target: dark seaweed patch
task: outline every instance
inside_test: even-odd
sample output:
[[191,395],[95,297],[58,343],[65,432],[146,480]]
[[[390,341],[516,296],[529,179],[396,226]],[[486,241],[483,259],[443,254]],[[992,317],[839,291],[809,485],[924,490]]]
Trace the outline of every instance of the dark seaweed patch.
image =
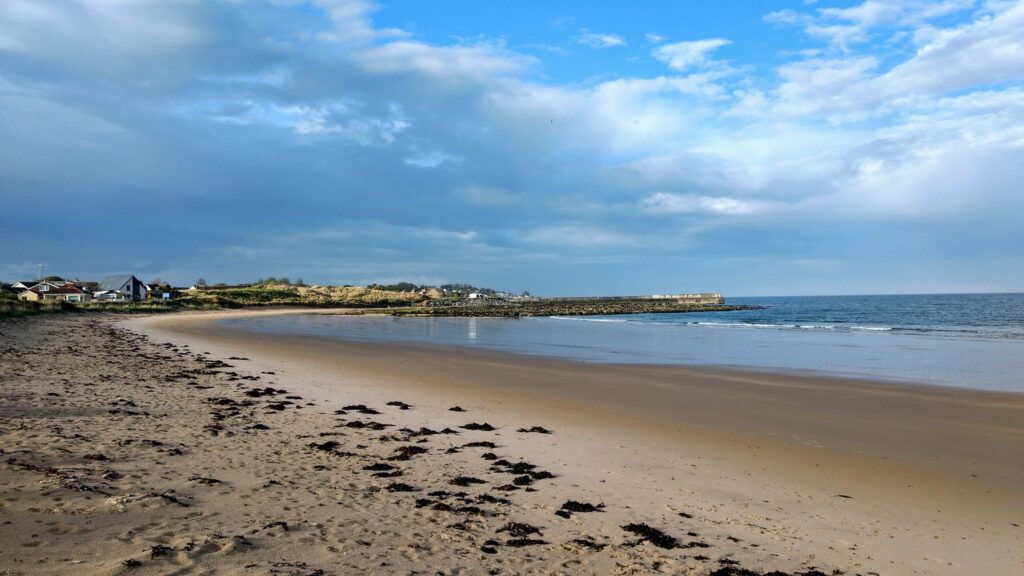
[[343,410],[357,412],[361,414],[368,415],[379,415],[380,412],[363,404],[358,404],[354,405],[348,405],[343,407]]
[[521,538],[535,534],[541,535],[541,530],[534,526],[520,522],[508,522],[501,528],[497,529],[497,533],[506,532],[513,538]]
[[389,492],[412,492],[419,491],[419,489],[407,484],[403,483],[393,483],[384,488]]
[[633,523],[621,527],[622,529],[638,536],[656,546],[665,549],[672,549],[678,547],[678,540],[670,536],[659,530],[642,523]]
[[396,469],[396,467],[390,464],[384,463],[377,463],[369,465],[363,467],[363,470],[370,471],[390,471]]
[[479,447],[493,449],[497,448],[497,445],[495,443],[488,441],[477,441],[473,442],[470,442],[462,445],[463,448]]
[[427,449],[417,446],[403,446],[395,450],[395,454],[387,459],[390,461],[405,461],[410,460],[413,456],[427,452]]
[[573,539],[570,543],[581,547],[596,551],[600,551],[608,545],[596,542],[592,540],[580,538],[581,539]]
[[511,547],[520,547],[536,545],[543,545],[548,543],[543,540],[538,539],[522,538],[507,540],[505,544]]
[[586,513],[599,511],[604,508],[604,504],[592,505],[594,504],[578,502],[573,500],[567,500],[560,508],[569,512],[575,512]]

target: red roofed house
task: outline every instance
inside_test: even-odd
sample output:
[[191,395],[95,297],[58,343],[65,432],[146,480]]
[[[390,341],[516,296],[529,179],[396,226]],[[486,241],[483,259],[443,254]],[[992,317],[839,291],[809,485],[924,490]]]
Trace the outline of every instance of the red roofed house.
[[19,298],[28,301],[51,301],[60,300],[70,302],[83,302],[90,299],[91,295],[72,284],[57,284],[49,282],[42,282],[31,287],[19,294]]

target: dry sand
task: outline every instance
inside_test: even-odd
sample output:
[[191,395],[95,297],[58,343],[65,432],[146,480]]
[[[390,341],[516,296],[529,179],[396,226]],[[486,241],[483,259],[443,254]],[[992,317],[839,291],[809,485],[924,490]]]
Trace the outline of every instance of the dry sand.
[[[0,322],[0,574],[319,574],[708,573],[745,570],[863,574],[1022,574],[1024,560],[1024,396],[798,376],[668,367],[602,366],[437,347],[364,344],[237,332],[213,324],[220,314],[132,319],[96,316]],[[676,540],[648,542],[621,527],[643,523]],[[602,506],[596,511],[555,515],[569,500]],[[466,430],[465,424],[487,422],[496,430]],[[411,447],[426,451],[393,460]],[[422,428],[459,433],[420,434]],[[538,425],[551,432],[521,432]]]

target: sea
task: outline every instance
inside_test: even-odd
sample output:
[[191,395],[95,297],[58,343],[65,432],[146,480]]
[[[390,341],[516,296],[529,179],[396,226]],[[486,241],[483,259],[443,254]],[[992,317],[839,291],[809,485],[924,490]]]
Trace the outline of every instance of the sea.
[[678,365],[781,371],[1024,393],[1024,293],[1007,294],[971,294],[772,297],[727,298],[727,303],[763,306],[759,309],[722,312],[514,318],[420,318],[377,316],[293,315],[228,319],[223,323],[247,330],[283,334],[298,334],[362,342],[403,342],[475,348],[596,363]]

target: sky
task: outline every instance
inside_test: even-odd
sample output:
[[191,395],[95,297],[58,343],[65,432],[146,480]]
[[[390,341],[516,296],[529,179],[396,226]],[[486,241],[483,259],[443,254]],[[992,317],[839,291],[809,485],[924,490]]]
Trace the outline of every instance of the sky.
[[40,263],[48,273],[91,280],[119,272],[186,285],[196,281],[236,283],[273,275],[333,284],[462,282],[547,296],[722,291],[728,296],[763,295],[1024,291],[1024,1],[982,0],[535,2],[314,0],[5,0],[0,3],[0,280],[34,279]]

